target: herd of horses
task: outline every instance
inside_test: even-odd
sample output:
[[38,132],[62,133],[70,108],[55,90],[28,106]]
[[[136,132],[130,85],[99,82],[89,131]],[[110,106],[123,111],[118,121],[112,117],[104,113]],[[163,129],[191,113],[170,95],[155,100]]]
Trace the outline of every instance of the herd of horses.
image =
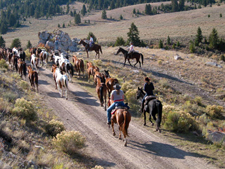
[[[51,69],[53,75],[53,79],[55,83],[55,88],[59,90],[60,95],[62,98],[65,89],[65,98],[68,99],[68,82],[73,80],[72,79],[75,71],[79,76],[84,75],[85,67],[83,59],[79,58],[73,54],[72,59],[72,64],[70,61],[68,55],[59,51],[48,51],[44,49],[37,47],[33,47],[29,49],[31,55],[30,66],[25,61],[26,55],[22,48],[12,48],[14,49],[6,48],[0,48],[0,61],[2,57],[7,61],[12,69],[16,69],[20,76],[26,78],[26,74],[28,74],[28,78],[30,82],[31,87],[38,92],[38,65],[44,66],[43,65],[48,63],[49,58],[53,63]],[[112,104],[112,100],[110,100],[110,93],[114,90],[114,86],[119,83],[118,79],[111,77],[108,70],[100,71],[99,67],[94,65],[92,62],[87,62],[86,67],[88,82],[90,82],[90,78],[93,77],[93,81],[95,85],[97,95],[101,105],[105,110]],[[128,136],[128,132],[127,132],[131,118],[131,114],[127,108],[123,107],[119,107],[112,113],[111,120],[111,124],[113,132],[113,135],[115,135],[114,127],[114,123],[117,123],[119,127],[119,137],[121,140],[121,132],[123,133],[125,144],[124,142],[125,147],[127,145],[126,136]],[[151,120],[151,115],[157,124],[156,131],[161,132],[160,127],[161,120],[162,116],[162,104],[158,99],[154,98],[149,100],[148,100],[146,104],[147,108],[144,112],[144,125],[146,125],[146,112],[149,112],[149,120],[154,126],[154,124]],[[128,52],[122,48],[119,48],[116,54],[122,53],[125,59],[124,64],[128,61],[131,66],[130,59],[136,59],[134,66],[139,62],[140,68],[143,63],[143,55],[138,52],[134,52],[131,57]],[[102,54],[101,45],[94,44],[93,48],[90,50],[94,50],[99,58],[99,50]],[[145,96],[144,90],[138,87],[137,93],[137,99],[142,98]],[[81,40],[79,44],[86,46],[85,42]],[[88,49],[85,48],[86,52],[88,58]]]

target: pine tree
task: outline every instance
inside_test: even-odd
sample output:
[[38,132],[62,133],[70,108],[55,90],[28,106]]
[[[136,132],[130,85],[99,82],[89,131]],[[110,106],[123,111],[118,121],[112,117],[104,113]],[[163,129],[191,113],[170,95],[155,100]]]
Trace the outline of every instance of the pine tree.
[[5,41],[3,37],[1,35],[0,37],[0,47],[3,47],[4,49],[5,45]]
[[198,26],[197,33],[195,41],[195,46],[196,46],[200,45],[198,44],[201,43],[203,38],[201,28],[199,27]]
[[115,4],[114,0],[112,0],[110,4],[110,10],[115,9]]
[[170,45],[171,43],[170,37],[168,36],[167,40],[167,44]]
[[103,10],[102,13],[102,17],[100,18],[104,19],[107,19],[107,15],[105,10]]
[[151,5],[150,4],[146,4],[145,9],[145,14],[147,15],[151,15],[152,13],[151,9]]
[[179,10],[182,11],[184,10],[185,2],[185,0],[179,0]]
[[117,37],[115,44],[115,46],[120,46],[125,45],[125,42],[123,38],[121,37]]
[[209,46],[212,48],[217,48],[217,47],[219,40],[218,34],[216,29],[214,27],[209,37]]
[[66,8],[67,6],[66,10],[66,14],[68,14],[70,9],[69,3],[67,3],[67,4]]
[[83,16],[87,13],[86,6],[84,4],[81,11],[81,13]]
[[81,19],[79,14],[75,14],[75,24],[80,24],[81,23]]
[[163,48],[163,43],[161,39],[159,42],[159,48]]
[[32,45],[29,39],[26,47],[28,48],[26,49],[28,49],[32,47]]
[[174,12],[178,11],[178,4],[177,0],[171,0],[172,2],[172,11]]
[[90,38],[91,35],[95,43],[97,40],[97,39],[95,35],[91,32],[90,31],[87,37],[87,39],[91,39]]
[[135,46],[139,46],[140,44],[139,32],[138,29],[134,23],[132,23],[130,29],[129,27],[129,32],[127,33],[128,37],[128,43],[131,42],[133,42],[134,47]]
[[16,47],[18,47],[16,48],[21,47],[21,43],[19,38],[15,38],[17,39],[14,39],[10,47],[11,48]]
[[133,12],[133,14],[136,14],[136,9],[134,7]]

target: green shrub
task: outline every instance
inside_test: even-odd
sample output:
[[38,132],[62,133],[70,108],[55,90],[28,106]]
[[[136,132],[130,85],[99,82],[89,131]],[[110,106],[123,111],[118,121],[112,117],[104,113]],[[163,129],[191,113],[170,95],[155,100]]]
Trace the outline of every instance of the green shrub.
[[7,91],[2,94],[3,98],[4,98],[8,101],[11,102],[15,102],[16,98],[17,100],[18,95],[15,93],[11,91]]
[[206,108],[206,110],[210,117],[215,118],[220,118],[224,112],[224,108],[221,106],[212,105],[208,105]]
[[24,90],[28,90],[30,86],[31,85],[27,84],[29,83],[23,80],[22,80],[18,82],[17,85]]
[[206,126],[209,121],[210,121],[206,113],[205,113],[199,117],[199,122]]
[[37,120],[37,114],[33,105],[32,102],[28,101],[23,98],[19,98],[18,100],[17,98],[15,105],[13,106],[15,106],[12,111],[12,113],[16,115],[29,121],[30,120],[34,121]]
[[189,48],[191,53],[194,53],[195,51],[195,46],[193,42],[194,41],[190,41],[190,45]]
[[76,131],[62,131],[61,133],[57,134],[56,138],[53,138],[53,145],[54,145],[60,150],[64,152],[72,155],[73,154],[77,153],[77,150],[83,148],[85,144],[85,139],[81,134],[80,132]]
[[194,98],[194,102],[198,105],[202,105],[202,97],[198,96]]
[[93,61],[96,66],[101,66],[102,65],[102,61],[100,60],[95,60]]
[[163,43],[161,39],[159,42],[159,48],[163,48]]
[[117,37],[115,44],[115,46],[120,46],[125,45],[125,40],[121,37]]
[[123,83],[121,86],[121,90],[125,93],[130,89],[134,88],[133,87],[130,82],[126,81],[128,82]]
[[197,124],[189,114],[183,112],[181,113],[174,112],[170,111],[167,116],[164,125],[164,127],[167,129],[175,132],[186,133],[191,130],[195,130],[199,128],[198,127]]
[[65,130],[64,124],[62,122],[52,119],[54,120],[52,120],[47,124],[45,130],[46,128],[46,132],[50,135],[54,137],[58,134]]
[[4,59],[1,59],[0,62],[0,68],[8,69],[8,65]]
[[132,89],[129,89],[125,94],[125,98],[128,103],[128,104],[131,109],[131,111],[136,112],[137,112],[140,107],[139,103],[138,105],[138,100],[136,98],[136,90]]

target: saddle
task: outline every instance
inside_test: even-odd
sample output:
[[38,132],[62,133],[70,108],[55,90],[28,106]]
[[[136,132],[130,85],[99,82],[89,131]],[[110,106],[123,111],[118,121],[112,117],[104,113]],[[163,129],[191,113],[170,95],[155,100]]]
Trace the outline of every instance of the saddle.
[[127,107],[123,106],[120,106],[116,107],[116,108],[112,110],[111,114],[113,115],[118,109],[127,109]]
[[152,95],[148,96],[146,96],[145,101],[145,105],[147,105],[150,100],[156,99],[156,96]]

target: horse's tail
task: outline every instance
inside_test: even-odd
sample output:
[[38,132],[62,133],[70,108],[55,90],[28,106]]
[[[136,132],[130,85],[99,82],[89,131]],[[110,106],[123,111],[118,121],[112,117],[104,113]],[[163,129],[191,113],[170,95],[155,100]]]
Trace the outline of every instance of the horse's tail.
[[123,113],[124,118],[123,129],[123,134],[126,139],[126,136],[130,136],[128,134],[128,130],[130,119],[130,115],[128,111],[126,110],[124,110]]
[[157,99],[156,104],[158,116],[158,118],[156,122],[157,124],[158,129],[160,126],[161,121],[162,117],[162,103],[158,100]]
[[102,52],[101,45],[100,47],[99,45],[100,49],[99,47],[101,54]]
[[23,70],[23,74],[26,78],[26,72],[27,70],[26,63],[23,63],[22,66]]
[[139,55],[141,55],[142,65],[143,65],[144,58],[142,54]]
[[71,72],[72,78],[74,74],[74,68],[72,64],[70,64]]
[[103,103],[103,86],[102,86],[99,88],[100,92],[100,102]]
[[84,63],[82,59],[80,59],[80,68],[81,72],[85,73],[84,72]]

